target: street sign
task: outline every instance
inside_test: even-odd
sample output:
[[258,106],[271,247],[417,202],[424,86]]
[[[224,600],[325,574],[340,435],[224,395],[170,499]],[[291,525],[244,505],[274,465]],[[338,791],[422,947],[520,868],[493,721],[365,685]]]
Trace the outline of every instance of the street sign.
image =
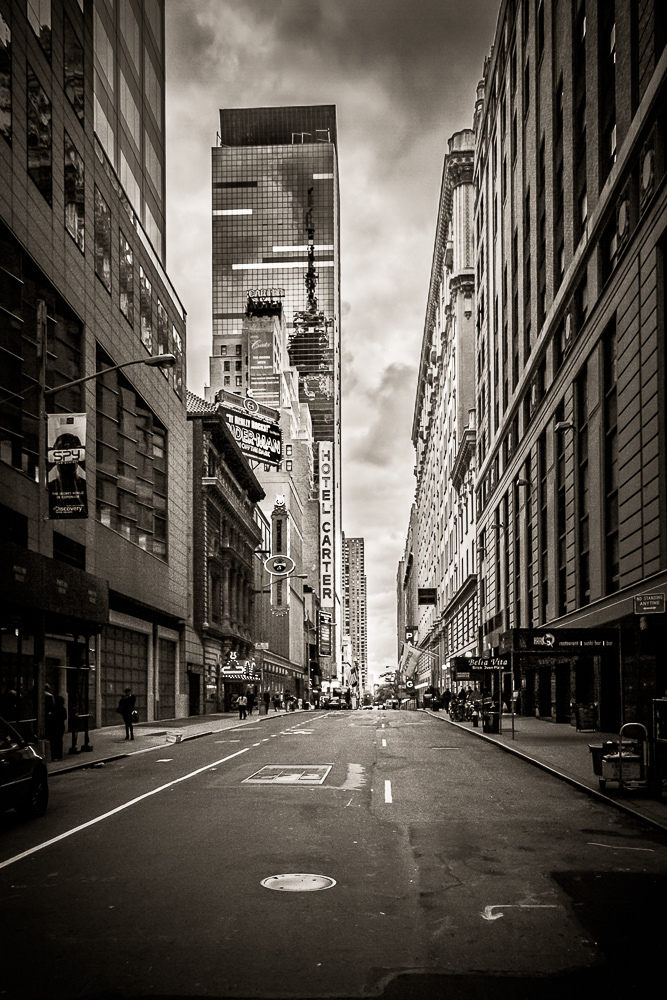
[[509,656],[485,657],[472,657],[458,656],[451,659],[451,666],[458,671],[456,672],[475,669],[504,669],[509,670],[510,666]]
[[256,642],[255,645],[256,650],[268,650],[269,648],[269,643],[267,642]]
[[665,604],[665,594],[643,594],[634,597],[634,613],[638,615],[655,614],[664,614],[666,609]]
[[501,653],[508,653],[512,651],[542,655],[554,654],[559,655],[568,654],[572,655],[610,651],[616,648],[618,636],[612,629],[560,628],[551,630],[521,629],[510,629],[501,634],[499,643]]
[[415,638],[417,630],[417,626],[411,625],[405,627],[405,641],[409,643],[413,642]]
[[264,563],[266,569],[272,575],[281,576],[288,575],[294,571],[295,567],[295,563],[293,559],[287,555],[277,554],[266,559]]

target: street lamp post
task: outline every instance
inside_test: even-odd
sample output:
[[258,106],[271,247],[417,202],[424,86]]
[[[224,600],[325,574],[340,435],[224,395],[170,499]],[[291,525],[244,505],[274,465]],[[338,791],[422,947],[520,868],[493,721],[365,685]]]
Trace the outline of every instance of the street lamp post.
[[[46,398],[71,387],[90,381],[108,372],[139,364],[151,367],[172,368],[176,365],[176,357],[172,354],[142,357],[128,361],[54,387],[46,388],[47,326],[46,302],[39,300],[37,313],[39,373],[38,438],[38,550],[41,554],[43,539],[43,522],[47,519],[44,514],[44,494],[47,488],[46,437]],[[37,668],[37,733],[45,733],[45,620],[43,614],[38,614],[35,638],[35,657]],[[70,752],[76,752],[76,722],[73,721],[73,742]],[[87,729],[84,749],[91,750]],[[85,636],[86,642],[86,661],[89,656],[89,636]],[[77,674],[80,669],[80,657],[77,657]],[[77,681],[77,709],[80,687]]]

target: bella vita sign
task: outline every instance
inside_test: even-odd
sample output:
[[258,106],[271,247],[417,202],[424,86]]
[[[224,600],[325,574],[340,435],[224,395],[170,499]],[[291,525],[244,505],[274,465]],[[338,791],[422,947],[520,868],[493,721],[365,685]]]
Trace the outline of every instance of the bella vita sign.
[[320,516],[320,599],[321,607],[333,607],[333,599],[335,518],[333,463],[333,444],[329,442],[319,442],[319,494]]

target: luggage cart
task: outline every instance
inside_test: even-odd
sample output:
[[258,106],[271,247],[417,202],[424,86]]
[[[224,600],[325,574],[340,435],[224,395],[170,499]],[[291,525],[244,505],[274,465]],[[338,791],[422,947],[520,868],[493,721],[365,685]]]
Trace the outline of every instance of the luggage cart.
[[[599,783],[600,789],[605,789],[608,781],[616,781],[620,790],[646,788],[648,783],[648,731],[641,723],[627,723],[620,728],[618,743],[613,747],[605,746],[612,751],[602,756]],[[639,735],[631,736],[627,732],[632,729],[639,730]]]

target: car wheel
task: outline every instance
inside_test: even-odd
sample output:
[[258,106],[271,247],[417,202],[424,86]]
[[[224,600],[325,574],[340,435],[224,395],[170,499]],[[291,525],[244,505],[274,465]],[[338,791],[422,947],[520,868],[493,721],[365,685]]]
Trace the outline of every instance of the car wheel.
[[47,808],[49,795],[46,775],[42,773],[34,776],[30,786],[30,792],[27,798],[18,808],[20,815],[27,819],[40,817],[45,813]]

